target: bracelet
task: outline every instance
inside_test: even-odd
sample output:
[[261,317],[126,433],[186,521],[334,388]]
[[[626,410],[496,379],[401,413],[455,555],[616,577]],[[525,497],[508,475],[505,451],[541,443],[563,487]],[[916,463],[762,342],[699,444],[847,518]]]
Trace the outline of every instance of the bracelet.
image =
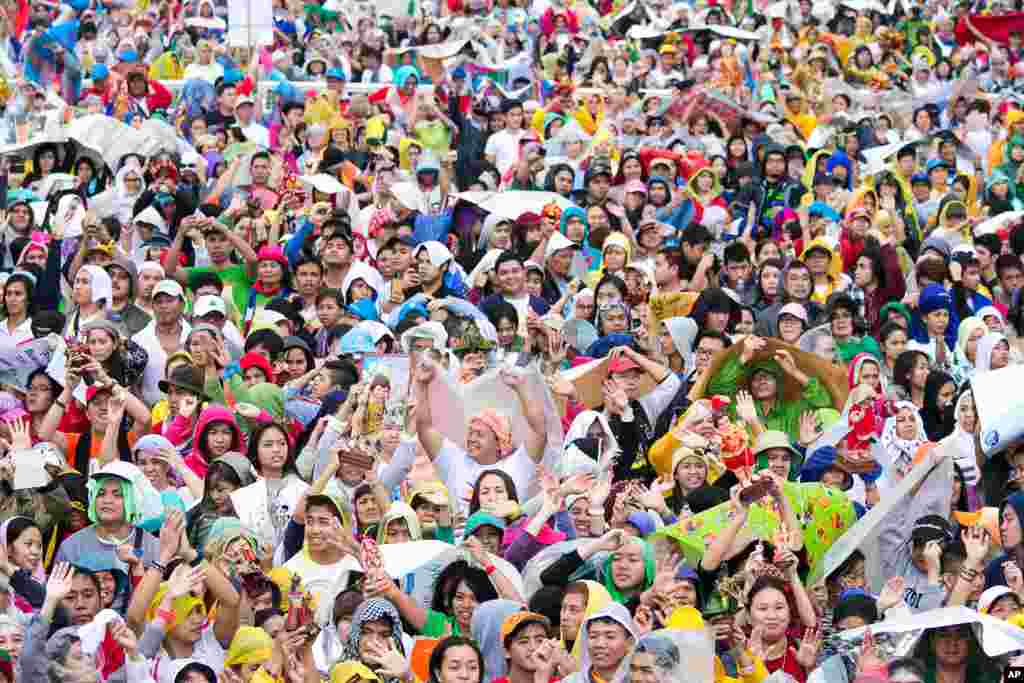
[[162,574],[166,573],[166,566],[155,560],[150,562],[149,567],[151,569],[155,569],[159,570]]
[[960,577],[966,581],[972,582],[979,576],[980,572],[976,570],[964,567],[961,567],[960,572]]
[[176,616],[173,610],[169,610],[157,609],[155,614],[169,627],[173,626],[176,621]]
[[489,576],[495,573],[496,569],[495,565],[491,564],[488,564],[484,569],[486,574]]

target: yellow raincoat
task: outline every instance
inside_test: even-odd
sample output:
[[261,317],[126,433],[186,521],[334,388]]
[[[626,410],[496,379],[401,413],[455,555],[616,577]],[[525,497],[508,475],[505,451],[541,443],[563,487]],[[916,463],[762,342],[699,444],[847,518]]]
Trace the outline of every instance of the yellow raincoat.
[[[588,618],[608,605],[612,600],[611,596],[605,587],[601,584],[595,581],[589,580],[582,580],[569,585],[582,585],[588,590],[588,597],[581,622],[581,624],[585,623]],[[577,637],[574,642],[571,652],[572,656],[579,662],[582,654],[581,650],[582,646],[581,639],[578,632]],[[563,645],[565,644],[563,637]]]

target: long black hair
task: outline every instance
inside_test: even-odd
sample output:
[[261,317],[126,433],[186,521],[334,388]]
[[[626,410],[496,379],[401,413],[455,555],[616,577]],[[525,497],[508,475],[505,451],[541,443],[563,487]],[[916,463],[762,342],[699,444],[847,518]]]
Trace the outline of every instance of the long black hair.
[[938,395],[943,386],[949,383],[956,383],[948,373],[938,370],[931,370],[926,381],[923,397],[923,405],[920,412],[929,441],[937,442],[952,433],[955,423],[954,415],[955,401],[942,408],[938,407]]
[[277,429],[283,434],[288,445],[288,455],[282,470],[282,475],[296,472],[295,462],[296,458],[296,451],[293,445],[288,429],[284,426],[275,422],[259,424],[251,434],[248,442],[247,457],[257,472],[262,475],[261,468],[258,457],[259,442],[264,433],[272,429]]
[[485,570],[470,565],[464,560],[457,560],[446,567],[441,572],[436,581],[430,607],[434,611],[448,615],[452,615],[452,607],[456,590],[459,584],[464,581],[473,593],[478,603],[482,603],[499,597]]
[[476,683],[481,683],[486,680],[485,664],[483,656],[477,644],[473,639],[463,636],[450,636],[441,640],[432,651],[429,662],[429,674],[428,683],[441,683],[440,672],[442,668],[447,651],[452,648],[462,646],[472,648],[478,660],[479,677]]
[[928,357],[927,354],[919,350],[909,349],[900,354],[896,359],[893,370],[893,383],[905,389],[909,395],[912,389],[910,377],[912,373],[914,365],[918,357],[924,357],[927,361]]
[[519,504],[519,499],[514,481],[510,475],[499,469],[489,469],[481,472],[473,486],[473,492],[471,497],[469,511],[470,515],[476,512],[480,509],[479,492],[479,487],[482,480],[485,476],[496,476],[502,480],[509,498]]

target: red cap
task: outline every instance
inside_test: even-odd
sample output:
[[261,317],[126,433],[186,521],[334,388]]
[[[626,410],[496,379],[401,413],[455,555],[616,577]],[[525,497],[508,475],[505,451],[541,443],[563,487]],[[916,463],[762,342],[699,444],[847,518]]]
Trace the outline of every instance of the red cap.
[[629,357],[621,355],[610,362],[608,366],[608,370],[610,374],[620,373],[635,369],[639,369],[639,365]]
[[526,211],[518,217],[516,222],[524,226],[536,226],[541,224],[541,215],[531,211]]
[[109,387],[92,385],[87,387],[86,392],[86,404],[91,403],[97,394],[103,391],[107,391],[108,393],[111,391]]

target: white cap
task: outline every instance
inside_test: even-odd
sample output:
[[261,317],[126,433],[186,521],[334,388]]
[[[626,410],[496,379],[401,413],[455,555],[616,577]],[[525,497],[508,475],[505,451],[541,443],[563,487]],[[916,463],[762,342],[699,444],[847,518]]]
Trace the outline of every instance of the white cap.
[[1009,594],[1013,594],[1012,590],[1006,586],[1002,585],[997,585],[987,589],[979,596],[978,605],[978,611],[983,614],[987,614],[995,602]]
[[440,267],[453,259],[453,255],[443,243],[436,241],[428,241],[420,244],[414,251],[414,256],[418,257],[419,253],[425,250],[427,252],[429,260],[434,267]]
[[164,279],[159,282],[154,288],[152,295],[153,300],[159,294],[165,294],[185,300],[185,296],[183,288],[176,280]]
[[243,105],[247,104],[251,105],[255,105],[255,101],[254,98],[247,96],[241,96],[236,101],[235,108],[236,110]]
[[195,317],[202,318],[211,313],[218,313],[226,317],[227,316],[226,305],[222,297],[215,295],[211,295],[207,294],[199,297],[196,301],[193,310]]

